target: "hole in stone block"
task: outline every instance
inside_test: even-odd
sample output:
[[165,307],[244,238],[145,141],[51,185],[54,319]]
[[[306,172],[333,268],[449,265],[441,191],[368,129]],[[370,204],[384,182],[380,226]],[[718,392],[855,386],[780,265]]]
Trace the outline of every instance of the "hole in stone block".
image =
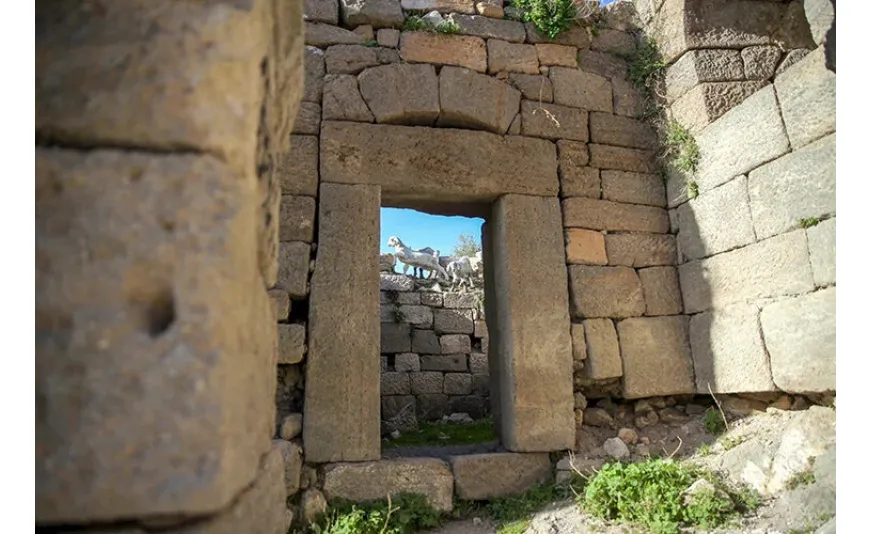
[[175,307],[173,295],[170,288],[165,288],[156,294],[147,307],[147,319],[148,331],[151,337],[158,337],[169,329],[175,320]]
[[126,276],[124,291],[128,307],[128,315],[137,323],[139,328],[147,333],[152,338],[157,338],[169,330],[176,320],[176,307],[172,287],[168,280],[160,274],[160,268],[152,265],[140,265],[129,270]]

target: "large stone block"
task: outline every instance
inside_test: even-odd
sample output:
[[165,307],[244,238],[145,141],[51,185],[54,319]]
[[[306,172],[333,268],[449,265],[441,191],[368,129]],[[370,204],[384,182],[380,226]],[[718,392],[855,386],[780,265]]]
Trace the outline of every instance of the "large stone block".
[[402,32],[400,39],[400,52],[403,59],[408,62],[415,63],[430,63],[440,65],[450,65],[464,67],[483,73],[487,71],[487,50],[484,40],[478,37],[459,35],[447,35],[438,33],[420,32]]
[[577,68],[577,47],[543,43],[535,45],[540,65],[545,66],[560,66],[564,67]]
[[325,79],[322,109],[322,120],[344,120],[360,122],[374,122],[374,118],[360,94],[356,77],[351,75],[327,75]]
[[605,235],[605,242],[608,260],[608,264],[632,267],[644,267],[670,265],[677,265],[677,237],[667,234],[645,234],[619,233]]
[[707,259],[690,262],[679,266],[679,274],[685,312],[691,314],[748,300],[804,293],[815,288],[806,241],[803,229],[784,234],[735,250],[717,255]]
[[695,199],[681,205],[676,209],[679,231],[677,237],[682,255],[689,260],[707,257],[755,242],[747,188],[747,177],[739,176],[729,182],[702,194]]
[[550,67],[549,76],[553,86],[555,103],[562,105],[579,108],[590,111],[600,111],[612,114],[612,87],[610,81],[600,76],[575,69],[562,67]]
[[308,282],[310,251],[311,246],[307,243],[301,242],[284,242],[279,245],[277,285],[287,291],[291,298],[301,299],[308,295]]
[[323,78],[326,72],[325,63],[325,55],[323,51],[313,46],[306,46],[304,56],[304,87],[302,99],[304,101],[319,103],[322,97],[323,83]]
[[693,315],[690,322],[690,337],[694,366],[696,394],[719,393],[761,392],[776,391],[771,377],[770,366],[761,335],[759,319],[759,308],[753,304],[736,304],[724,308]]
[[321,108],[319,104],[308,102],[301,102],[291,133],[293,134],[318,135],[320,130],[321,112]]
[[366,68],[378,65],[379,64],[375,50],[371,47],[355,44],[349,45],[337,45],[331,46],[326,50],[325,57],[326,72],[330,74],[357,74]]
[[599,232],[573,228],[566,230],[566,254],[568,264],[606,265],[608,261],[605,246],[605,235]]
[[521,93],[503,81],[463,68],[446,66],[441,69],[439,77],[440,100],[441,112],[437,122],[439,126],[487,130],[502,135],[506,133],[513,119],[519,111]]
[[527,37],[527,41],[534,44],[543,43],[548,43],[571,46],[581,49],[590,47],[590,37],[585,27],[578,25],[572,25],[567,29],[559,33],[555,39],[552,39],[548,36],[537,31],[533,22],[526,22],[525,26]]
[[450,12],[469,14],[474,14],[474,0],[401,0],[401,7],[405,10],[429,11]]
[[645,308],[641,283],[634,269],[626,267],[583,266],[575,265],[568,268],[571,299],[571,316],[575,319],[608,317],[615,318],[633,317],[643,315]]
[[695,391],[691,350],[689,344],[689,316],[668,316],[666,317],[649,317],[628,319],[619,322],[617,326],[623,362],[623,397],[627,399],[669,395],[690,394]]
[[[467,336],[442,336],[442,340],[447,337],[448,339],[445,348],[443,340],[442,347],[443,355],[423,355],[421,358],[421,370],[426,371],[441,371],[460,372],[468,370],[467,359],[467,354],[471,349],[470,343]],[[451,344],[465,345],[461,347],[452,347]],[[458,354],[461,351],[456,349],[465,350],[466,353]],[[459,339],[462,337],[466,338],[464,342]]]
[[311,197],[284,195],[281,199],[279,222],[279,233],[281,241],[300,241],[310,243],[313,238],[315,207],[316,201]]
[[440,337],[441,350],[442,354],[466,354],[471,352],[471,343],[469,335],[463,334],[445,334]]
[[664,184],[659,176],[652,174],[634,173],[622,171],[605,170],[601,172],[602,197],[606,200],[623,203],[638,204],[662,207],[666,207],[667,203]]
[[836,232],[835,227],[836,219],[832,218],[806,230],[814,281],[817,286],[822,286],[836,283]]
[[590,165],[600,169],[608,169],[642,173],[656,173],[656,168],[652,152],[643,150],[605,145],[597,144],[590,144],[588,148],[590,153]]
[[439,97],[439,82],[433,65],[417,64],[390,64],[367,69],[359,75],[359,89],[369,108],[374,115],[376,122],[388,124],[432,125],[438,117],[440,108]]
[[517,21],[496,19],[484,16],[456,14],[452,14],[445,18],[457,25],[460,34],[482,37],[486,39],[496,39],[509,42],[518,43],[524,42],[525,38],[525,29],[522,23]]
[[489,453],[467,455],[450,457],[450,462],[455,480],[456,494],[459,499],[468,500],[489,500],[505,496],[523,493],[534,485],[544,483],[552,478],[552,467],[548,454],[542,453],[521,454],[515,453]]
[[380,378],[380,395],[407,395],[411,393],[410,379],[408,372],[382,372]]
[[448,415],[453,412],[444,413],[447,411],[448,400],[448,396],[442,393],[420,393],[415,394],[416,400],[416,412],[418,420],[430,421],[441,420],[444,415]]
[[421,354],[441,354],[441,348],[438,337],[433,330],[422,330],[414,329],[411,333],[411,350],[416,353]]
[[522,134],[534,137],[542,137],[548,139],[567,139],[579,141],[588,141],[588,111],[570,108],[553,104],[547,104],[529,100],[523,100],[521,105],[522,113]]
[[405,20],[402,11],[402,6],[398,0],[339,0],[340,4],[342,22],[345,26],[354,27],[361,25],[369,25],[374,28],[395,27],[401,26]]
[[636,46],[635,41],[631,34],[626,32],[608,28],[604,28],[598,30],[592,37],[590,47],[592,50],[603,51],[622,54],[630,54],[635,50]]
[[600,171],[595,168],[587,167],[589,160],[589,153],[586,143],[567,140],[559,140],[557,144],[559,155],[559,171],[561,187],[561,193],[563,197],[582,196],[593,198],[600,198],[601,190]]
[[269,450],[275,415],[276,321],[258,268],[256,235],[258,195],[254,172],[241,175],[211,155],[169,155],[109,150],[36,149],[36,422],[36,516],[39,523],[109,522],[156,515],[211,514],[229,505],[255,478],[260,457]]
[[286,487],[285,498],[293,495],[298,492],[300,485],[300,477],[303,463],[302,458],[302,450],[297,444],[281,439],[272,440],[272,447],[280,450],[283,460],[285,488]]
[[669,233],[669,223],[667,211],[657,207],[625,204],[581,197],[567,198],[562,203],[564,218],[564,226],[569,227],[577,227],[598,230],[661,233]]
[[278,326],[278,364],[293,364],[300,363],[304,357],[306,350],[305,342],[306,328],[305,324],[282,324]]
[[836,134],[832,134],[758,168],[750,173],[748,185],[751,211],[756,235],[760,240],[796,227],[802,218],[830,216],[836,212]]
[[[443,390],[443,372],[438,372],[423,371],[419,372],[410,373],[411,387],[411,391],[414,395],[425,394],[440,394]],[[422,368],[423,361],[420,363]]]
[[345,44],[360,44],[364,41],[364,37],[360,34],[335,26],[328,24],[305,22],[305,44],[317,47],[324,48],[334,45]]
[[836,391],[836,288],[832,287],[806,295],[790,298],[765,306],[761,313],[761,325],[767,350],[770,355],[770,362],[774,383],[782,390],[794,393]]
[[287,155],[279,164],[278,172],[281,179],[282,194],[289,194],[315,196],[317,192],[318,180],[318,139],[314,136],[290,135],[290,149]]
[[402,315],[403,321],[416,327],[431,328],[433,324],[433,315],[431,310],[428,306],[418,305],[401,305],[398,312]]
[[611,319],[588,319],[582,322],[585,336],[586,358],[583,370],[583,375],[588,378],[598,380],[621,377],[623,373],[622,362],[616,330]]
[[[351,123],[327,123],[323,127],[321,138],[321,181],[326,182],[341,182],[380,185],[384,194],[396,199],[424,198],[430,201],[490,201],[504,193],[522,193],[540,195],[557,195],[558,183],[555,146],[547,141],[514,136],[503,137],[487,132]],[[489,164],[495,159],[501,163],[496,167]]]
[[[443,296],[443,305],[445,308],[458,309],[471,309],[476,307],[480,298],[480,294],[468,293],[445,293]],[[476,323],[474,328],[477,328]]]
[[389,323],[381,323],[380,328],[380,352],[386,354],[400,353],[412,351],[421,353],[411,346],[411,328],[409,324]]
[[470,310],[444,309],[433,309],[434,321],[434,329],[437,334],[472,334],[474,329],[473,319]]
[[666,95],[668,102],[673,102],[681,97],[688,91],[701,83],[706,82],[740,81],[744,79],[743,61],[739,50],[703,49],[701,50],[689,50],[667,69],[665,77]]
[[495,203],[491,221],[495,230],[493,237],[491,281],[499,290],[494,314],[487,313],[494,347],[493,353],[500,361],[497,367],[491,365],[495,387],[494,396],[500,403],[494,413],[499,420],[497,427],[503,445],[512,452],[540,452],[570,448],[574,442],[571,337],[568,311],[567,278],[559,205],[557,198],[504,195]]
[[444,377],[444,393],[450,395],[468,395],[472,393],[472,375],[467,373],[446,373]]
[[682,302],[678,276],[676,268],[667,266],[639,269],[638,274],[643,290],[646,308],[645,315],[649,316],[670,315],[675,315],[682,312]]
[[425,458],[407,458],[409,459],[385,460],[371,462],[328,465],[324,471],[324,492],[328,499],[340,498],[352,501],[367,501],[385,498],[389,495],[396,495],[400,493],[416,493],[424,495],[431,506],[437,510],[447,512],[452,510],[453,502],[452,498],[454,481],[453,476],[446,462],[437,459]]
[[264,2],[171,3],[157,10],[148,2],[128,5],[113,2],[105,4],[98,14],[90,12],[90,4],[72,3],[61,8],[38,8],[36,52],[36,133],[51,142],[80,146],[119,146],[165,152],[182,149],[190,152],[215,154],[241,175],[255,168],[257,135],[263,98],[261,64],[269,49],[272,19]]
[[609,113],[591,112],[589,118],[590,140],[595,143],[653,150],[658,147],[658,141],[655,133],[649,125],[637,120]]
[[752,80],[767,80],[773,77],[782,55],[782,51],[778,47],[770,45],[747,47],[741,51],[741,57],[743,61],[745,74],[746,78]]
[[304,7],[303,16],[304,20],[311,22],[321,22],[329,24],[337,25],[339,16],[339,0],[304,0]]
[[[336,184],[324,184],[320,187],[317,262],[312,278],[309,317],[309,355],[306,366],[305,393],[305,415],[303,423],[303,438],[306,445],[306,460],[315,463],[334,461],[359,461],[380,457],[379,412],[379,364],[378,337],[380,328],[378,310],[379,277],[377,262],[359,262],[355,258],[376,256],[378,247],[378,225],[380,205],[380,192],[377,186],[352,186]],[[342,276],[336,279],[335,272],[341,272]]]
[[767,82],[754,80],[750,81],[701,83],[691,89],[673,103],[670,108],[672,119],[693,132],[697,132],[720,117],[758,91]]
[[578,57],[578,62],[581,70],[586,73],[595,75],[609,79],[611,83],[616,80],[623,80],[627,78],[628,67],[625,59],[611,54],[589,50],[580,50]]
[[748,98],[706,128],[696,137],[699,150],[701,154],[695,179],[701,193],[724,183],[736,176],[744,173],[787,152],[789,143],[778,108],[773,86],[767,86]]
[[512,43],[495,39],[487,40],[488,73],[495,74],[502,72],[514,72],[530,74],[535,74],[539,73],[537,53],[533,45]]
[[548,77],[540,75],[532,75],[520,73],[510,73],[508,77],[509,83],[518,90],[519,90],[524,98],[530,100],[548,103],[552,103],[553,99],[553,93],[552,84]]

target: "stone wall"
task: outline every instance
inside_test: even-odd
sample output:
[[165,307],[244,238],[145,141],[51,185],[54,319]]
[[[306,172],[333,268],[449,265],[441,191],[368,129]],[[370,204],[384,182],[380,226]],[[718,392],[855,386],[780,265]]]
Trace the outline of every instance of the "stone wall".
[[490,414],[488,354],[489,338],[483,309],[484,297],[482,289],[459,292],[439,292],[416,289],[412,278],[401,275],[381,274],[380,301],[381,341],[381,417],[384,431],[408,428],[416,422],[439,420],[454,413],[466,413],[473,419],[481,419]]

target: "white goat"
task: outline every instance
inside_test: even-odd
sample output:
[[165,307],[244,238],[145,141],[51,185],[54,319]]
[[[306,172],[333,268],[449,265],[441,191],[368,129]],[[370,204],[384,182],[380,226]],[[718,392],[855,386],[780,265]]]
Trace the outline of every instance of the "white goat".
[[457,283],[460,288],[463,284],[463,282],[468,283],[472,289],[474,288],[473,277],[476,270],[474,266],[474,259],[469,257],[461,257],[449,263],[446,270],[451,275],[453,283]]
[[449,278],[446,272],[439,263],[437,253],[433,254],[429,254],[419,251],[415,251],[406,246],[397,236],[391,236],[388,241],[387,245],[395,248],[396,254],[396,258],[404,264],[403,274],[407,274],[407,270],[408,266],[417,267],[428,270],[433,271],[445,279]]

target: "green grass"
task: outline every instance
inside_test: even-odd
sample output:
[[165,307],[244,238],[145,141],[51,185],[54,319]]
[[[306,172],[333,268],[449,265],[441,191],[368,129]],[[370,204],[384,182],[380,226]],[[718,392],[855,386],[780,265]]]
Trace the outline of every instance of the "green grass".
[[573,0],[514,0],[513,6],[524,10],[523,21],[533,23],[537,31],[552,40],[565,30],[569,29],[578,15],[578,10]]
[[726,430],[725,422],[721,413],[712,407],[705,412],[703,419],[703,423],[710,434],[715,435],[720,435]]
[[383,448],[391,448],[401,446],[440,445],[456,445],[480,443],[498,440],[495,434],[492,418],[488,418],[468,423],[421,422],[417,430],[402,431],[398,439],[392,439],[384,441]]
[[377,47],[378,45],[378,41],[376,40],[367,40],[361,43],[363,46],[370,47]]
[[675,121],[671,121],[667,126],[665,143],[666,143],[668,153],[673,156],[673,163],[676,168],[684,172],[694,172],[697,168],[700,158],[700,152],[696,141],[693,135],[683,126]]
[[687,182],[687,197],[690,199],[696,199],[699,194],[699,188],[697,182],[693,181]]
[[402,493],[389,500],[385,499],[363,503],[353,503],[336,499],[331,502],[328,510],[313,524],[307,528],[293,530],[293,534],[411,534],[422,530],[439,526],[443,520],[442,515],[427,503],[425,496],[418,494]]
[[636,49],[630,53],[624,53],[618,54],[626,60],[628,68],[628,80],[644,92],[648,91],[653,81],[656,77],[661,75],[664,71],[666,64],[662,59],[657,43],[651,39],[647,39],[642,41]]
[[553,503],[570,499],[575,496],[576,492],[582,490],[582,479],[577,477],[567,482],[558,484],[553,482],[535,485],[522,494],[506,496],[489,501],[482,508],[485,513],[497,522],[496,534],[522,534],[525,530],[535,513]]
[[421,16],[415,15],[411,15],[404,22],[402,29],[406,31],[422,31],[447,34],[455,34],[459,32],[459,28],[457,24],[449,21],[446,21],[439,24],[434,24],[425,20]]
[[800,227],[805,229],[813,227],[820,223],[820,219],[816,217],[809,217],[807,218],[801,218],[798,223]]

